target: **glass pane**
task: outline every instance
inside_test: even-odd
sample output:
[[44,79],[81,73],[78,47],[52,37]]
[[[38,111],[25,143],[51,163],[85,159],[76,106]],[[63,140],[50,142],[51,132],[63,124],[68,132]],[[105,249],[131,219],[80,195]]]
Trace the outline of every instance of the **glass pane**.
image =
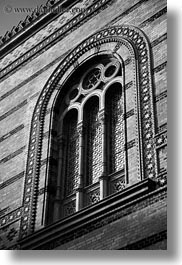
[[107,128],[108,138],[107,136],[108,142],[108,163],[109,173],[113,173],[118,171],[122,169],[124,166],[124,123],[123,116],[122,97],[122,93],[120,85],[114,85],[114,87],[111,87],[106,95],[106,110],[108,115]]
[[87,185],[89,185],[97,182],[102,173],[102,136],[101,125],[99,122],[98,115],[99,107],[98,103],[93,100],[88,103],[87,102],[86,115],[86,128],[87,126],[86,133],[86,137],[87,141],[86,148],[87,149],[86,153],[86,157],[87,177]]
[[74,113],[74,115],[69,115],[66,120],[65,124],[64,131],[66,139],[66,146],[65,144],[66,150],[66,156],[65,175],[65,196],[67,196],[74,192],[75,188],[76,188],[78,183],[79,169],[79,138],[77,130],[77,117]]

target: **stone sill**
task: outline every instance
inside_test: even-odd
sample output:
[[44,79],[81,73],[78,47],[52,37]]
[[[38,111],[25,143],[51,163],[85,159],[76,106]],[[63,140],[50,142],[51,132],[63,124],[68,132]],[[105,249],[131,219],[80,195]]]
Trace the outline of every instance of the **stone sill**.
[[19,241],[18,244],[20,247],[20,249],[40,249],[41,246],[51,242],[68,234],[73,233],[84,226],[95,222],[101,219],[112,215],[118,211],[148,197],[152,193],[158,193],[161,189],[165,189],[166,187],[156,189],[156,182],[150,179],[145,179],[133,185],[128,187],[120,192],[116,193],[107,197],[101,201],[93,205],[86,207],[78,212],[57,222],[47,226]]

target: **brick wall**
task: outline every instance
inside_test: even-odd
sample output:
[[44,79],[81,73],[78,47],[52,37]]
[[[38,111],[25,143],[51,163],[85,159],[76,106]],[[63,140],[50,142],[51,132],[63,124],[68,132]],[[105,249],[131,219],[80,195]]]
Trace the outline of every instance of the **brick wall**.
[[91,249],[95,250],[102,249],[130,249],[128,250],[137,249],[166,249],[166,239],[167,235],[166,232],[167,228],[166,209],[166,192],[164,191],[154,196],[151,196],[143,201],[139,202],[124,210],[122,210],[123,216],[117,220],[106,225],[100,228],[96,228],[91,232],[87,234],[70,241],[55,248],[56,249],[74,249],[87,250]]
[[[167,47],[166,0],[156,0],[152,1],[140,0],[131,1],[115,0],[100,12],[95,14],[82,24],[56,43],[36,54],[10,73],[4,76],[0,81],[0,197],[0,223],[2,228],[9,231],[13,228],[13,222],[15,222],[16,232],[13,239],[6,244],[2,243],[4,236],[3,230],[0,235],[1,240],[0,243],[1,248],[6,248],[14,245],[18,237],[19,227],[19,221],[20,216],[16,214],[21,210],[24,193],[25,174],[31,121],[34,108],[41,91],[52,73],[69,51],[83,40],[101,28],[116,25],[129,24],[140,28],[146,34],[151,46],[152,59],[152,69],[154,93],[154,101],[156,128],[156,136],[166,130],[167,116],[167,85],[166,81],[167,67]],[[47,144],[48,140],[47,135],[49,129],[50,117],[48,112],[45,127],[43,145],[43,151],[40,183],[39,188],[38,211],[36,223],[36,230],[42,227],[44,201],[45,189],[45,179],[47,148]],[[19,54],[23,54],[35,45],[37,41],[49,36],[50,30],[54,31],[58,25],[58,20],[50,22],[50,24],[37,33],[5,58],[9,62],[17,59],[17,49],[19,50]],[[166,146],[162,146],[157,150],[158,165],[159,173],[166,170]],[[122,222],[121,220],[107,227],[108,231],[117,230],[117,227],[122,227]],[[107,233],[102,230],[96,247],[101,247],[101,240]],[[122,247],[121,240],[117,239],[119,243],[113,242],[112,248],[118,248]],[[135,219],[137,223],[144,213],[139,212]],[[134,176],[136,172],[134,164],[129,169]],[[128,88],[127,92],[129,96],[131,84],[128,76]],[[135,147],[133,146],[129,151],[133,156]],[[2,67],[5,67],[7,63],[3,59]],[[70,14],[66,13],[65,17],[69,19]],[[133,116],[128,119],[130,119],[132,128]],[[89,237],[83,240],[91,242]],[[93,243],[87,243],[86,246],[89,247]],[[127,107],[129,112],[130,110],[128,102]],[[80,241],[80,248],[82,244]]]

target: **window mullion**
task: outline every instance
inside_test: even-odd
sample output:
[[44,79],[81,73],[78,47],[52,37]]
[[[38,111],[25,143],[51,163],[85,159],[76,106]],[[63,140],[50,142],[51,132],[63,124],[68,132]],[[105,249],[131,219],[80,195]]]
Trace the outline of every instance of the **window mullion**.
[[58,156],[58,172],[57,176],[56,191],[56,197],[54,201],[54,221],[56,221],[60,219],[61,215],[61,209],[62,191],[62,186],[61,179],[63,163],[63,153],[64,143],[64,139],[62,135],[61,134],[58,138],[59,153]]
[[83,180],[84,160],[84,142],[83,135],[84,127],[83,122],[80,122],[77,127],[77,129],[79,137],[79,177],[78,186],[76,192],[76,211],[78,211],[83,208]]
[[108,184],[107,183],[107,155],[106,150],[107,152],[106,143],[106,124],[105,113],[105,109],[104,109],[99,112],[99,120],[101,125],[102,137],[102,175],[100,177],[100,200],[101,200],[105,197],[106,197],[108,192],[107,189]]

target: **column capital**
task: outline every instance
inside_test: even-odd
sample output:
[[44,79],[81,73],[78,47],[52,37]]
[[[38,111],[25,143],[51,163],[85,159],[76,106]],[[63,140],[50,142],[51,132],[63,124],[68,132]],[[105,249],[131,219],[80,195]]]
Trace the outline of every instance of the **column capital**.
[[99,180],[107,180],[108,178],[109,177],[105,174],[102,174],[99,178]]
[[82,121],[78,123],[77,126],[77,130],[80,136],[83,136],[84,128],[83,121]]
[[82,185],[78,185],[77,189],[76,187],[76,192],[83,192],[83,186]]
[[105,118],[106,116],[105,109],[101,109],[98,114],[99,121],[102,123],[105,123]]
[[57,136],[58,145],[62,146],[64,144],[65,140],[64,136],[62,135],[64,134],[61,134]]

